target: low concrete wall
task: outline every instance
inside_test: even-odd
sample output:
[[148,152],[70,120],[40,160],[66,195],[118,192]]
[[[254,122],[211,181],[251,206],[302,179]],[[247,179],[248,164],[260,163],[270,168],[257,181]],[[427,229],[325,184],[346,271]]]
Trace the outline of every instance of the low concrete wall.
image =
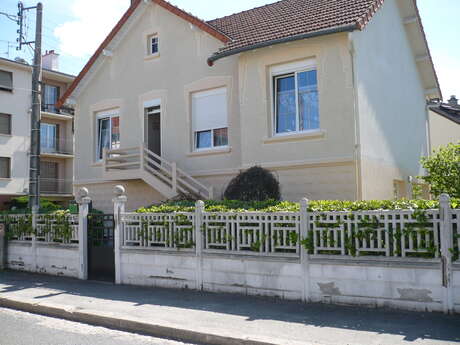
[[[291,259],[211,255],[207,254],[201,258],[192,253],[125,250],[121,250],[121,283],[157,287],[201,289],[208,291],[237,293],[249,295],[267,296],[298,300],[302,299],[304,288],[308,300],[314,302],[333,303],[379,307],[387,307],[423,311],[443,311],[444,292],[442,286],[442,279],[439,261],[397,260],[374,258],[369,260],[321,258],[311,258],[308,262],[306,270],[298,259]],[[454,295],[457,312],[460,308],[460,269],[454,271]]]
[[455,293],[454,294],[454,308],[457,313],[460,313],[460,263],[454,265],[453,276],[453,285]]
[[5,232],[5,228],[3,224],[0,224],[0,270],[2,270],[5,268],[6,258],[6,247]]
[[79,256],[78,247],[73,246],[61,245],[43,244],[37,243],[35,249],[32,243],[17,242],[13,241],[8,243],[8,249],[6,266],[10,269],[17,270],[72,277],[78,278],[79,269]]

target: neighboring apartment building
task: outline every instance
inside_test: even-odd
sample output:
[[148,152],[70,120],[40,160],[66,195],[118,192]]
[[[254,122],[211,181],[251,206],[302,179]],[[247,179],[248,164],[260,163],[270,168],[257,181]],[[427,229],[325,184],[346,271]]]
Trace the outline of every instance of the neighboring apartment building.
[[163,0],[134,1],[124,16],[101,45],[61,100],[60,105],[69,99],[76,104],[76,142],[75,187],[88,186],[96,208],[110,211],[113,185],[122,183],[129,192],[128,208],[132,209],[172,197],[181,192],[193,192],[203,198],[220,198],[229,181],[241,170],[257,165],[271,169],[279,179],[284,199],[297,200],[303,197],[314,199],[360,199],[393,198],[395,185],[402,195],[406,189],[405,181],[421,172],[419,158],[428,152],[426,100],[441,95],[416,4],[413,0],[346,0],[326,1],[286,0],[222,18],[205,22]]
[[460,105],[458,99],[454,96],[452,96],[447,103],[436,102],[429,105],[430,113],[429,121],[430,123],[430,141],[432,150],[436,150],[441,146],[445,146],[451,143],[460,143]]
[[[31,89],[32,67],[22,60],[16,61],[0,58],[0,202],[2,206],[13,197],[27,195],[29,186],[30,119],[31,109]],[[73,181],[73,110],[65,107],[58,109],[54,106],[59,98],[74,80],[74,76],[58,72],[58,55],[51,51],[43,55],[42,90],[41,135],[40,189],[42,196],[54,200],[64,202],[72,199],[73,191],[72,187]]]

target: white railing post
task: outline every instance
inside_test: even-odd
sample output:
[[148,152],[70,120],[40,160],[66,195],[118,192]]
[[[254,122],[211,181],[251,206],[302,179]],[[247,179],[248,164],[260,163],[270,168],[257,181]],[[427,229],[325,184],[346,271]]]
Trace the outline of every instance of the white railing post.
[[78,226],[79,254],[79,279],[86,280],[88,279],[88,220],[89,206],[91,202],[91,199],[88,195],[89,193],[87,188],[81,188],[78,193],[77,202],[79,206]]
[[452,266],[452,259],[453,237],[452,220],[451,201],[449,195],[443,194],[439,197],[440,209],[440,228],[442,272],[442,284],[444,292],[443,308],[445,313],[452,313],[454,308],[453,288],[452,275],[453,277]]
[[107,162],[108,152],[107,148],[104,148],[103,151],[103,158],[102,156],[104,171],[105,173],[107,170]]
[[141,143],[140,150],[140,167],[141,171],[144,171],[144,163],[145,165],[144,160],[145,160],[144,156],[145,154],[144,143]]
[[214,187],[212,186],[211,185],[208,189],[208,198],[209,200],[213,200],[214,198]]
[[302,286],[302,301],[307,303],[310,299],[309,276],[309,255],[308,250],[302,243],[302,241],[307,239],[309,235],[309,227],[308,204],[309,202],[307,198],[300,199],[300,210],[299,217],[300,215],[299,234],[300,256],[300,260],[302,272],[303,285]]
[[173,192],[177,194],[177,164],[176,162],[172,162],[171,164],[172,170],[172,186]]
[[199,291],[203,289],[203,260],[202,256],[203,248],[203,238],[202,233],[203,217],[204,209],[205,205],[203,201],[199,200],[196,202],[195,215],[195,240],[196,244],[195,245],[197,262],[196,275],[196,287]]
[[114,236],[114,244],[115,266],[115,284],[121,284],[122,280],[121,271],[121,248],[123,240],[123,225],[121,216],[125,211],[125,207],[127,200],[126,191],[124,187],[120,185],[116,185],[114,189],[115,196],[113,200],[114,206],[114,219],[115,223]]

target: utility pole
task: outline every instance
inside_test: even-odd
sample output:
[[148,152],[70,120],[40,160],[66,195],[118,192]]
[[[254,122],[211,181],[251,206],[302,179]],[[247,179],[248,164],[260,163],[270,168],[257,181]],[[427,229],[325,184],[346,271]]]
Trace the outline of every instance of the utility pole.
[[[31,124],[31,135],[29,185],[29,206],[32,210],[33,214],[38,213],[40,206],[40,137],[41,103],[42,58],[42,53],[41,49],[42,37],[42,25],[43,7],[42,3],[38,3],[36,7],[32,7],[24,8],[20,1],[18,5],[19,11],[18,16],[19,18],[18,23],[21,27],[18,31],[19,37],[19,49],[25,44],[29,45],[34,43],[34,57],[32,77],[32,101]],[[22,35],[23,31],[23,12],[32,9],[36,9],[36,22],[35,41],[27,42]]]

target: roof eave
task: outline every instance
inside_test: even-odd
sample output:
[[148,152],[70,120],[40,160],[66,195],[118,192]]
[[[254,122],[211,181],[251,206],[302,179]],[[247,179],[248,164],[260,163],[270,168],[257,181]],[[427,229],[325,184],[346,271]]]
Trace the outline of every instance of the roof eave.
[[266,47],[279,44],[312,38],[322,36],[333,34],[346,32],[350,32],[361,29],[357,23],[353,24],[325,29],[321,30],[288,37],[266,41],[251,45],[234,49],[220,53],[216,53],[209,57],[207,61],[209,66],[213,66],[214,62],[220,59],[248,51]]

